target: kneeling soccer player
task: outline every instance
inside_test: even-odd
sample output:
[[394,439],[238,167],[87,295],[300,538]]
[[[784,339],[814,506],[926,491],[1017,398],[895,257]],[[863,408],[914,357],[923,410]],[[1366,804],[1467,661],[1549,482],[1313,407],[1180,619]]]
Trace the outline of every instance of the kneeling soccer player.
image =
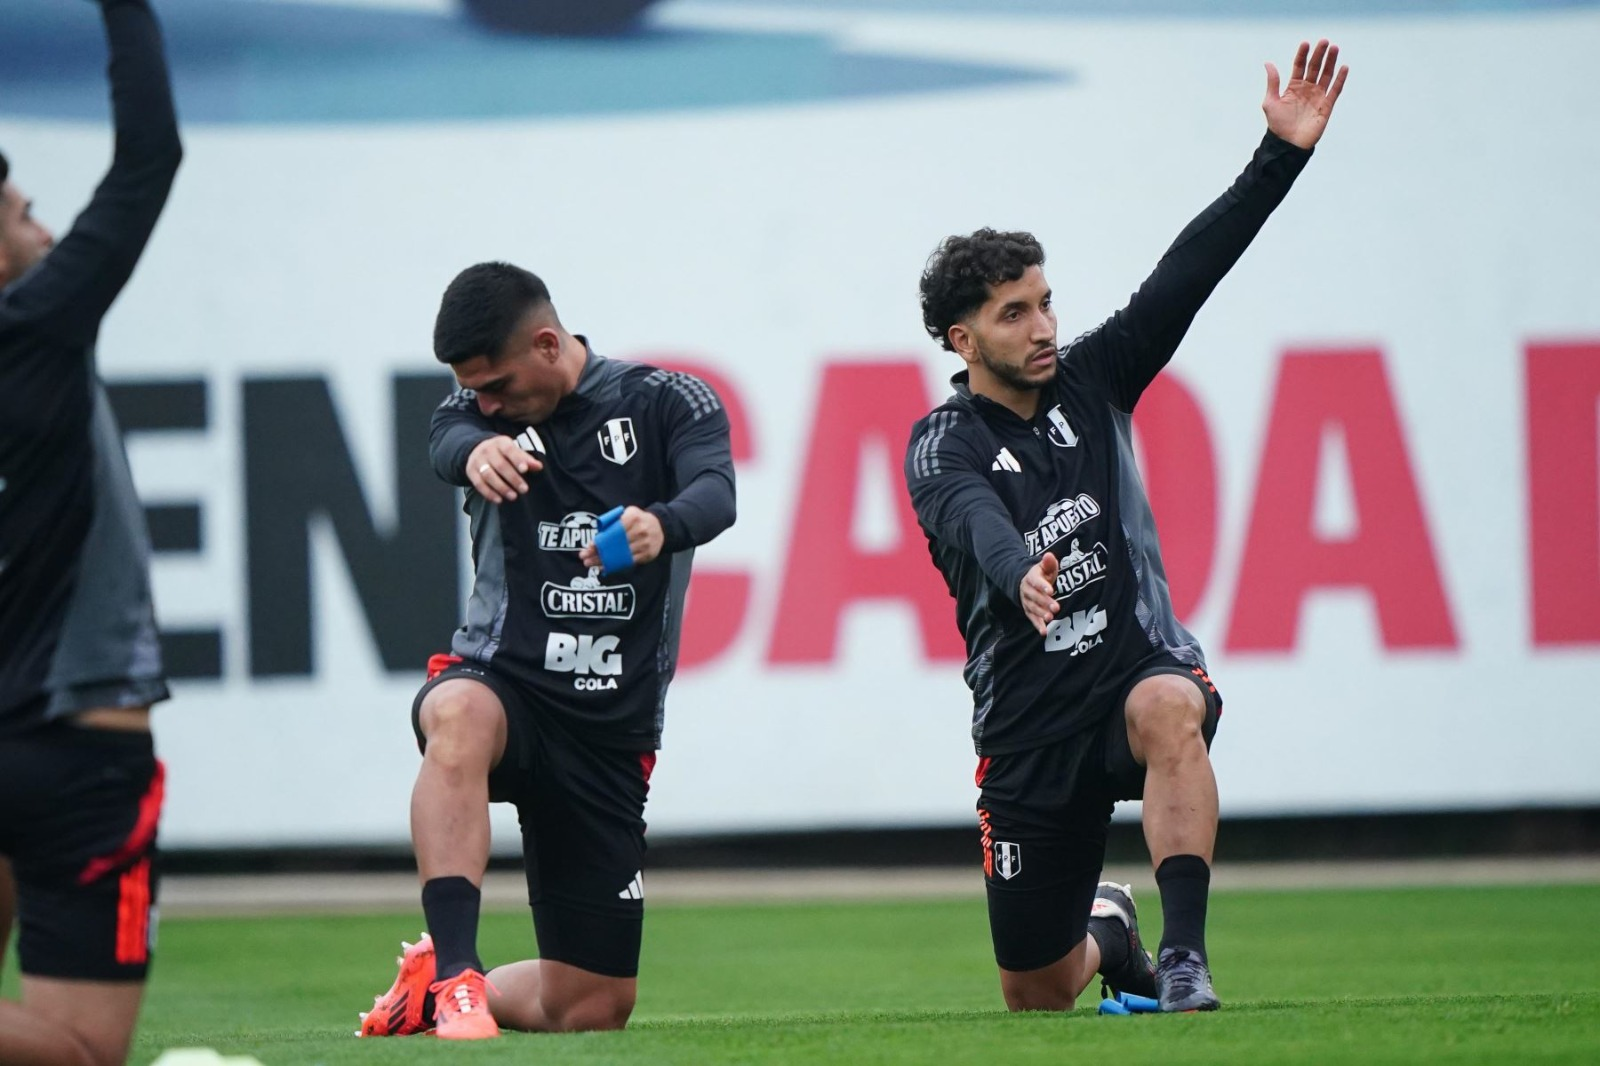
[[[1039,242],[1029,233],[982,230],[942,241],[921,278],[922,312],[928,333],[967,364],[953,379],[956,394],[914,427],[904,470],[915,511],[957,606],[973,697],[979,810],[992,935],[1004,999],[1012,1010],[1068,1010],[1098,972],[1113,989],[1156,998],[1164,1011],[1213,1010],[1217,1005],[1203,936],[1219,801],[1208,751],[1222,707],[1198,643],[1173,614],[1151,510],[1134,459],[1131,416],[1142,392],[1168,362],[1202,304],[1287,193],[1320,138],[1345,79],[1334,47],[1301,45],[1284,91],[1270,63],[1264,108],[1269,131],[1235,184],[1185,228],[1125,309],[1065,347],[1058,347],[1056,314]],[[1099,881],[1113,803],[1139,797],[1166,925],[1154,967],[1141,943],[1130,889]]]
[[[464,625],[454,636],[451,656],[437,656],[412,712],[423,760],[412,797],[411,824],[429,936],[405,949],[396,983],[363,1017],[360,1036],[404,1035],[434,1028],[441,1039],[497,1036],[500,1026],[541,1032],[623,1028],[634,1006],[643,914],[644,804],[660,738],[666,689],[673,675],[692,552],[733,524],[735,500],[728,417],[714,390],[694,376],[605,358],[563,327],[542,280],[512,265],[486,262],[462,272],[447,288],[435,326],[435,352],[461,385],[434,414],[430,455],[441,478],[465,487],[476,575]],[[490,849],[490,801],[512,802],[518,811],[539,959],[504,964],[486,974],[476,948],[481,884]],[[621,516],[601,533],[602,517],[621,504]]]

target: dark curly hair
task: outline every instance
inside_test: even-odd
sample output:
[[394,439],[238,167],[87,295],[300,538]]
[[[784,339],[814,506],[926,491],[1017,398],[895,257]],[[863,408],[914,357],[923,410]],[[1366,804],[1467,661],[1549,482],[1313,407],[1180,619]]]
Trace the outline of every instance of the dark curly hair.
[[513,332],[529,311],[551,304],[550,292],[542,280],[526,270],[504,262],[485,262],[464,269],[448,286],[443,296],[434,329],[434,349],[436,357],[441,363],[456,364],[478,356],[498,357]]
[[928,260],[920,280],[920,299],[924,326],[930,337],[940,342],[946,350],[954,350],[948,335],[950,327],[968,316],[988,301],[991,286],[1019,279],[1028,267],[1043,264],[1046,255],[1039,241],[1030,232],[1002,232],[984,227],[967,236],[950,236],[940,243]]

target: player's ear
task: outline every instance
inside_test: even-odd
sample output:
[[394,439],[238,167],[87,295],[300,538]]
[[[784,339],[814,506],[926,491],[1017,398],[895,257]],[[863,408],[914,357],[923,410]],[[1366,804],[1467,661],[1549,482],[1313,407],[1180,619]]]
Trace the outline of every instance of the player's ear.
[[963,322],[958,322],[951,325],[946,333],[952,347],[966,362],[971,363],[976,360],[976,339],[969,327]]
[[539,328],[535,333],[533,340],[533,350],[541,359],[553,364],[560,356],[562,349],[562,339],[560,331],[550,326]]

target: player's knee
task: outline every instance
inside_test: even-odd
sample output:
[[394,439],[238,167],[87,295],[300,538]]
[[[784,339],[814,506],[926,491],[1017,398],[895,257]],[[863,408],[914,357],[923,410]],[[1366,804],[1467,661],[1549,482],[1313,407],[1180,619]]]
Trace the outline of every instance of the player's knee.
[[122,1066],[126,1057],[127,1040],[110,1039],[103,1037],[97,1041],[72,1029],[61,1029],[62,1046],[57,1050],[63,1057],[57,1060],[65,1066]]
[[1129,698],[1126,712],[1129,726],[1143,742],[1144,747],[1174,744],[1200,738],[1206,711],[1205,701],[1196,686],[1186,679],[1175,675],[1158,675],[1142,681]]
[[426,755],[436,758],[454,758],[471,751],[492,746],[503,713],[493,704],[460,692],[436,692],[425,701],[419,715],[419,722],[427,742]]
[[605,990],[584,997],[558,1010],[548,1010],[557,1030],[567,1032],[577,1032],[619,1030],[625,1028],[635,1004],[635,995],[625,990]]
[[1012,1012],[1037,1011],[1072,1011],[1075,1007],[1076,996],[1062,989],[1033,988],[1005,989],[1005,998],[1008,1009]]

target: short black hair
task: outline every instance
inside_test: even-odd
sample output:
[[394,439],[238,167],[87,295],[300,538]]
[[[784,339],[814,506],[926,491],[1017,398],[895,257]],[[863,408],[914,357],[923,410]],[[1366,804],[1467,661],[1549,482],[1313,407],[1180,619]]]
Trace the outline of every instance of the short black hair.
[[2,184],[8,179],[9,171],[9,164],[4,154],[0,152],[0,184]]
[[949,328],[979,308],[989,299],[991,286],[1019,279],[1029,267],[1043,264],[1046,255],[1039,241],[1030,233],[1018,231],[1004,232],[985,227],[965,236],[950,236],[940,243],[928,260],[920,280],[920,296],[924,327],[930,336],[941,343],[946,350],[954,350],[948,335]]
[[453,365],[479,356],[498,357],[513,332],[529,312],[552,303],[545,282],[531,272],[505,262],[485,262],[467,268],[455,277],[444,292],[434,329],[434,353],[440,362]]

